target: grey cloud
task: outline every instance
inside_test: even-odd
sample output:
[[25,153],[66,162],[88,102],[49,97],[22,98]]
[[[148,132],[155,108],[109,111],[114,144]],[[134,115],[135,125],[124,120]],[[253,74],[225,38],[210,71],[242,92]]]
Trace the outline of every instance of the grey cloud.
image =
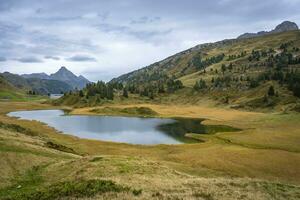
[[172,32],[172,29],[168,29],[170,30],[162,31],[130,31],[129,33],[140,39],[145,40],[150,39],[156,36],[160,36],[162,35],[166,36],[168,34]]
[[11,8],[12,4],[10,1],[0,1],[0,11],[5,11]]
[[4,62],[8,60],[4,57],[0,57],[0,62]]
[[84,55],[76,55],[69,58],[66,58],[67,61],[78,62],[96,62],[96,59],[92,57]]
[[58,60],[60,60],[60,58],[56,56],[46,56],[43,58],[47,59]]
[[23,58],[18,58],[14,60],[24,63],[40,63],[44,62],[40,59],[35,57],[21,57]]
[[102,31],[109,33],[125,34],[131,36],[133,36],[139,39],[144,40],[150,39],[156,36],[163,35],[167,36],[166,35],[172,32],[172,29],[158,31],[156,30],[135,30],[135,29],[128,26],[116,25],[106,23],[102,23],[102,24],[95,26],[97,27]]
[[117,25],[106,23],[102,23],[98,25],[95,26],[98,28],[98,29],[104,32],[125,32],[130,30],[131,29],[127,26]]
[[158,17],[151,17],[153,18],[145,16],[138,19],[134,20],[133,21],[132,19],[131,24],[143,24],[152,23],[160,20],[162,18]]

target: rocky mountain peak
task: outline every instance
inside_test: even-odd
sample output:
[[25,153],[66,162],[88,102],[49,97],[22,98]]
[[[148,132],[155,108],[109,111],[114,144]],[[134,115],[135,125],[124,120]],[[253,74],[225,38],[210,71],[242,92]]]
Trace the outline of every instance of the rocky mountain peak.
[[295,22],[285,21],[281,23],[282,24],[277,25],[275,29],[271,32],[282,32],[295,30],[299,30],[299,28]]
[[295,22],[285,21],[283,22],[275,27],[276,28],[270,31],[262,31],[255,33],[246,33],[239,36],[238,39],[252,38],[275,33],[279,33],[288,31],[299,30],[299,29],[296,23]]

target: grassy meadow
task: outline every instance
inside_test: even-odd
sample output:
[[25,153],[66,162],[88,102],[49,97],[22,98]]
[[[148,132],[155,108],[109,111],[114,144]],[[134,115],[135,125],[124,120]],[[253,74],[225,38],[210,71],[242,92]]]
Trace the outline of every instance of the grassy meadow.
[[[285,51],[279,46],[287,42],[285,50],[295,57],[300,56],[300,50],[294,48],[300,46],[300,35],[298,30],[242,40],[232,40],[211,44],[200,50],[196,47],[123,77],[125,82],[137,84],[132,88],[140,90],[124,94],[124,89],[117,89],[104,82],[89,85],[84,89],[67,93],[60,99],[53,101],[37,95],[27,95],[25,91],[20,91],[0,78],[0,191],[0,199],[11,200],[26,199],[30,200],[71,199],[195,199],[212,200],[221,199],[268,200],[300,199],[300,102],[285,80],[280,81],[273,78],[261,80],[252,88],[250,83],[262,75],[281,71],[283,76],[299,73],[300,63],[289,64],[278,71],[275,64],[272,68],[266,64],[269,58],[279,56]],[[218,132],[214,134],[185,133],[190,137],[204,142],[175,145],[134,145],[79,138],[67,133],[63,133],[38,121],[21,120],[5,115],[13,110],[62,109],[69,115],[102,115],[171,118],[202,118],[205,125],[225,125],[241,130],[233,132]],[[198,57],[202,56],[202,60],[224,54],[222,61],[215,61],[201,71],[193,62]],[[172,77],[171,86],[168,81],[164,84],[172,89],[160,93],[157,81],[164,80],[165,76]],[[264,55],[268,51],[272,52],[257,60],[248,61],[255,53],[254,49]],[[200,79],[208,85],[201,89],[193,87]],[[215,86],[216,79],[221,79],[221,85]],[[268,95],[272,85],[275,94]],[[247,56],[239,56],[243,51],[247,52]],[[177,88],[176,84],[179,80],[183,84]],[[227,70],[222,70],[222,64]]]
[[[264,113],[235,110],[224,107],[213,107],[209,103],[201,105],[177,105],[141,103],[111,104],[96,107],[80,108],[57,107],[36,101],[29,102],[0,102],[0,152],[1,156],[0,199],[55,199],[59,197],[65,199],[209,199],[300,199],[300,193],[300,133],[300,115],[295,113]],[[243,129],[239,132],[218,133],[211,135],[200,135],[188,133],[190,137],[197,137],[206,142],[192,144],[147,146],[123,144],[84,139],[61,133],[41,122],[21,120],[5,116],[7,112],[18,110],[49,109],[54,108],[69,109],[69,114],[84,115],[120,115],[125,110],[127,115],[137,115],[136,109],[160,117],[182,117],[205,118],[204,124],[223,124]]]

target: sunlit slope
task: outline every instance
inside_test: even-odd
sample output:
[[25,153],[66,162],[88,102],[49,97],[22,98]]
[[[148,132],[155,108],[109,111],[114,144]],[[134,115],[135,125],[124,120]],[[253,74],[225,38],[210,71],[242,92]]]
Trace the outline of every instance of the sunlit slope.
[[[186,102],[195,103],[197,99],[209,98],[219,104],[225,104],[239,108],[256,109],[273,109],[283,110],[287,109],[298,110],[300,83],[300,31],[290,31],[281,33],[246,39],[238,39],[226,40],[214,43],[200,45],[180,53],[141,69],[121,76],[111,81],[113,83],[117,82],[126,85],[133,85],[140,91],[150,88],[154,93],[155,100],[163,98],[167,102],[169,98],[173,98],[174,102]],[[162,95],[159,92],[155,93],[159,85],[163,84],[167,88],[169,78],[179,80],[183,83],[184,88],[179,91]],[[268,95],[268,91],[272,86],[274,89],[274,95]],[[202,80],[202,85],[195,89],[195,84]]]
[[23,95],[23,93],[9,83],[2,77],[0,75],[0,99],[5,100],[5,99],[9,100],[10,99],[14,99],[21,98]]
[[[242,64],[242,62],[248,62],[247,59],[252,50],[267,49],[273,48],[274,49],[278,48],[281,44],[286,42],[293,41],[295,46],[300,46],[300,31],[291,31],[277,34],[273,34],[254,38],[246,39],[238,39],[224,40],[219,42],[213,43],[203,44],[196,46],[192,48],[169,57],[164,60],[155,63],[139,70],[134,71],[114,79],[112,81],[124,82],[128,82],[140,80],[140,76],[146,76],[146,74],[149,76],[155,72],[159,72],[160,74],[165,73],[169,76],[174,76],[177,78],[182,78],[187,85],[191,86],[193,81],[188,81],[198,76],[200,72],[193,64],[192,58],[197,55],[201,55],[202,59],[208,58],[222,54],[226,54],[225,55],[224,59],[220,62],[211,66],[208,66],[208,69],[215,68],[219,68],[223,64],[230,63]],[[228,57],[231,55],[237,55],[244,51],[248,52],[243,58],[227,61]],[[187,76],[192,74],[195,76]]]

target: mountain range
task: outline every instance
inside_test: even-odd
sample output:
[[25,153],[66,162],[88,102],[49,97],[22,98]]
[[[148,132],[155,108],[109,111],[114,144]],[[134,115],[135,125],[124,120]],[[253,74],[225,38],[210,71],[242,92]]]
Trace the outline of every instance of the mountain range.
[[90,83],[90,81],[83,76],[81,75],[77,76],[67,69],[66,67],[62,66],[57,72],[52,74],[48,75],[45,73],[38,73],[26,74],[20,75],[24,78],[29,79],[34,78],[38,79],[51,80],[56,80],[64,82],[71,86],[73,89],[78,88],[76,89],[81,89],[85,87],[87,83]]
[[45,73],[41,73],[25,74],[21,75],[13,74],[8,72],[0,73],[0,76],[5,80],[7,84],[16,88],[20,90],[27,91],[33,91],[36,93],[45,95],[51,93],[59,93],[71,91],[76,89],[80,89],[84,88],[87,83],[91,82],[81,75],[77,76],[75,75],[65,67],[61,67],[57,72],[50,75],[48,75]]

